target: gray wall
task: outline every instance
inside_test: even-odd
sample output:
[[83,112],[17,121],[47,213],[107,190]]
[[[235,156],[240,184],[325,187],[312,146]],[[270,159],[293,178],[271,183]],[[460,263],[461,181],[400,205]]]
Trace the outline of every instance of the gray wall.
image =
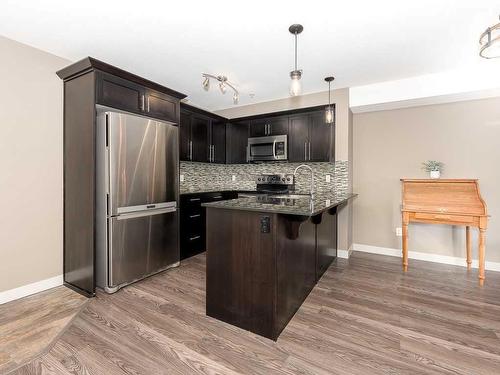
[[[429,159],[443,161],[445,165],[444,178],[478,178],[482,195],[486,202],[491,216],[487,233],[486,260],[500,261],[500,122],[500,98],[488,99],[357,114],[354,115],[354,191],[360,194],[354,203],[354,243],[401,249],[401,238],[395,236],[395,228],[401,226],[400,205],[400,178],[428,178],[427,174],[420,169],[422,162]],[[459,227],[417,224],[411,224],[409,232],[410,250],[465,258],[464,229]],[[474,258],[477,258],[477,243],[475,243]]]
[[0,292],[62,274],[62,167],[63,163],[62,154],[62,83],[56,75],[55,71],[69,64],[69,61],[5,38],[0,37],[0,79],[3,89],[0,93],[0,177],[2,214],[0,216]]

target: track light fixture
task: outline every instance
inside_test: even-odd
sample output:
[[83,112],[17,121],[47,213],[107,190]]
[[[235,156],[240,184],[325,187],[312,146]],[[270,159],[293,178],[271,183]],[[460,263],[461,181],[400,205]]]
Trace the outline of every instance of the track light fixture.
[[494,58],[500,57],[500,22],[495,25],[489,27],[481,34],[479,44],[480,42],[480,49],[479,53],[481,57],[489,59]]
[[210,79],[214,79],[219,82],[219,88],[222,94],[226,93],[228,87],[232,89],[234,93],[233,94],[233,104],[238,104],[239,100],[239,93],[234,84],[229,82],[226,76],[222,75],[217,76],[205,73],[202,73],[203,80],[202,84],[205,91],[208,91],[210,86]]

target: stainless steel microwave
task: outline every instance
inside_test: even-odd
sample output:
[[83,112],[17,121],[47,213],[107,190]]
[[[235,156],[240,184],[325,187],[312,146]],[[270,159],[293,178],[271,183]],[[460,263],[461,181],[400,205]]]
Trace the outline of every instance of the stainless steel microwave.
[[248,161],[282,161],[288,159],[287,140],[287,135],[278,135],[276,136],[258,137],[248,138],[247,157]]

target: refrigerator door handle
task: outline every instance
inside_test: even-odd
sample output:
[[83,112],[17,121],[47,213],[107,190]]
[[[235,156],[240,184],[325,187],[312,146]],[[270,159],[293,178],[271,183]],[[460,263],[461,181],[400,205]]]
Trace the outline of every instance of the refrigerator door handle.
[[118,220],[123,220],[142,217],[162,214],[175,212],[178,210],[175,208],[164,208],[166,209],[161,209],[145,211],[131,213],[127,214],[123,214],[115,217]]

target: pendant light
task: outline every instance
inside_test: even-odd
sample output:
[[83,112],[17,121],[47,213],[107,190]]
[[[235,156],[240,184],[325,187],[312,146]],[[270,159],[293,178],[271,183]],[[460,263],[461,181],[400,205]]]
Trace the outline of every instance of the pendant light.
[[334,77],[333,76],[329,76],[324,79],[328,84],[328,105],[325,109],[325,123],[328,124],[332,124],[334,121],[334,109],[331,104],[331,83],[334,79]]
[[302,75],[302,70],[297,70],[297,37],[303,30],[303,26],[299,24],[294,24],[289,27],[289,32],[293,34],[295,38],[295,68],[290,74],[291,81],[290,88],[290,95],[295,96],[299,95],[301,91],[301,84],[300,80]]
[[487,28],[486,31],[481,34],[479,42],[480,44],[480,49],[479,53],[481,57],[489,59],[496,58],[500,57],[500,22],[497,24]]

